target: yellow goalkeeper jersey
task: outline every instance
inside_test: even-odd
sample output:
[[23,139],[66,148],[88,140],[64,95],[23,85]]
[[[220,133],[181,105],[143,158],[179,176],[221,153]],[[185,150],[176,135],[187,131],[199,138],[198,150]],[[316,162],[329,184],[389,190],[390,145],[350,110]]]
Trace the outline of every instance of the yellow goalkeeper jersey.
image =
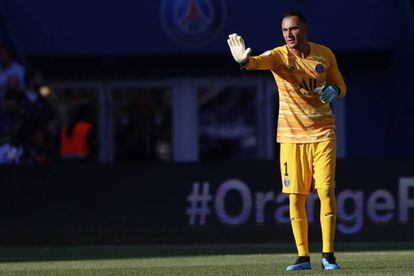
[[346,92],[346,86],[337,65],[335,57],[330,49],[322,45],[310,42],[309,43],[311,50],[309,56],[305,58],[298,57],[291,53],[286,45],[275,48],[258,56],[253,56],[249,58],[248,62],[244,67],[248,70],[271,70],[276,82],[279,92],[279,108],[277,138],[277,142],[282,143],[308,143],[319,142],[336,138],[335,129],[335,119],[330,104],[323,104],[314,90],[314,89],[328,83],[335,85],[340,89],[339,97],[345,96]]

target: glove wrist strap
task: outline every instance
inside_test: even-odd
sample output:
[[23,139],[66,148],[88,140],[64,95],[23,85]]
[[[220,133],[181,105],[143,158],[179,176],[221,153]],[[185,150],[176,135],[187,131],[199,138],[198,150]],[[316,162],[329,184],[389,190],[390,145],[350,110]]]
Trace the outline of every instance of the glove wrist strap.
[[243,68],[248,64],[249,60],[249,58],[246,59],[246,60],[240,63],[239,64],[241,69],[245,69]]

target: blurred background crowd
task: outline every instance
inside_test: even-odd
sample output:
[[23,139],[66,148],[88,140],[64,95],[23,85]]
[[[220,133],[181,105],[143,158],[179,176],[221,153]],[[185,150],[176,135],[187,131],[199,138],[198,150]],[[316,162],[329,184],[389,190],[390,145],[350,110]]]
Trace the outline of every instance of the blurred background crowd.
[[3,42],[0,46],[0,98],[1,102],[0,117],[0,163],[5,164],[28,163],[48,163],[59,158],[59,134],[58,115],[54,98],[46,84],[42,71],[27,71],[23,65],[16,61],[15,50]]

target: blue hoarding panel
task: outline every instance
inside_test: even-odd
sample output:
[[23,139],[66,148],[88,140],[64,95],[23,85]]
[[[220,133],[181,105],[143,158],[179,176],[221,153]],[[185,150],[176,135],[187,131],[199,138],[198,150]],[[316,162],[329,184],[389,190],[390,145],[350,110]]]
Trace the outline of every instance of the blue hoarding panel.
[[[278,161],[248,161],[244,162],[191,163],[100,165],[86,163],[40,167],[1,167],[0,206],[1,213],[0,228],[0,245],[34,245],[92,243],[96,244],[137,243],[243,243],[293,242],[289,214],[289,205],[287,195],[280,192],[282,186]],[[413,230],[414,212],[414,193],[413,160],[350,159],[338,161],[336,183],[337,209],[338,213],[336,238],[337,242],[369,242],[414,241]],[[321,239],[319,219],[319,201],[316,193],[310,193],[307,202],[308,220],[310,224],[310,241],[315,242]]]

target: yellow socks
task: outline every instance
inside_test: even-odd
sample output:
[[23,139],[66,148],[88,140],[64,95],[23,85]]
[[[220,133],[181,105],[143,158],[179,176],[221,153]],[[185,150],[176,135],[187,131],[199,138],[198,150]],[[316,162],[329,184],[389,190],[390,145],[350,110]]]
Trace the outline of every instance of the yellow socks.
[[[308,231],[308,223],[306,211],[306,203],[307,195],[295,194],[289,194],[290,214],[292,228],[299,257],[300,256],[309,256]],[[336,201],[334,191],[333,189],[319,189],[317,190],[321,205],[320,212],[320,220],[322,232],[323,249],[322,252],[327,253],[334,252],[334,243],[336,223]]]
[[306,211],[305,207],[306,203],[307,195],[297,194],[289,194],[290,215],[292,228],[298,253],[298,256],[309,256],[308,233],[308,223]]
[[323,247],[322,252],[327,253],[334,252],[334,242],[336,222],[336,203],[334,191],[333,189],[319,189],[317,190],[321,205],[320,214],[320,220],[322,233]]

